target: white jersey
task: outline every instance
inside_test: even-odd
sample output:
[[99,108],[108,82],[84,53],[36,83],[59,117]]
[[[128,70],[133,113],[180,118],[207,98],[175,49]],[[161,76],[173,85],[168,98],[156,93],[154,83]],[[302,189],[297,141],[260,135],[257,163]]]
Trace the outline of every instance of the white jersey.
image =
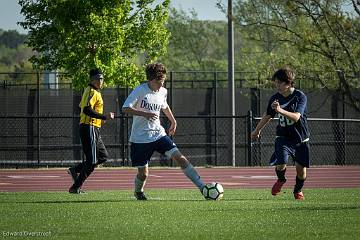
[[[156,115],[160,116],[161,109],[165,109],[168,107],[167,100],[167,89],[162,87],[156,92],[150,89],[147,83],[143,83],[135,88],[128,97],[122,107],[128,107],[147,112],[155,113]],[[131,131],[130,142],[137,143],[146,143],[153,142],[157,140],[166,135],[165,129],[161,126],[160,117],[154,121],[150,121],[142,116],[138,116],[134,115],[133,118],[132,129]]]

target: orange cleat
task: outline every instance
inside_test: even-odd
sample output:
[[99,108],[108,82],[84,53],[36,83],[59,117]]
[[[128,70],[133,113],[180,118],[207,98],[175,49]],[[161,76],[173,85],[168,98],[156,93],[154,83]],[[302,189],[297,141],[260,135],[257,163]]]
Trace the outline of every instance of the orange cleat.
[[296,200],[304,200],[305,199],[303,193],[301,192],[297,192],[299,193],[294,193],[294,196]]
[[271,192],[273,196],[275,196],[279,194],[280,194],[282,186],[286,183],[278,180],[277,180],[273,186]]

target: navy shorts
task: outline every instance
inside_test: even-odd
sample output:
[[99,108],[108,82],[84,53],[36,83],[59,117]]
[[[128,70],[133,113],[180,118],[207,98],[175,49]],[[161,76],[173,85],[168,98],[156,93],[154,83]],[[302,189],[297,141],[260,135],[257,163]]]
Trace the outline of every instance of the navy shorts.
[[148,164],[154,152],[156,151],[162,154],[166,154],[164,153],[170,154],[169,158],[171,157],[171,153],[176,150],[177,150],[177,146],[175,144],[169,136],[165,136],[153,142],[147,143],[131,143],[131,151],[130,155],[132,163],[132,166],[137,167],[139,167],[144,166]]
[[275,140],[275,151],[272,156],[270,160],[270,165],[278,165],[287,164],[289,156],[291,156],[295,162],[296,162],[302,166],[309,168],[310,167],[309,146],[309,141],[296,144],[289,141],[286,138],[282,137],[277,137]]

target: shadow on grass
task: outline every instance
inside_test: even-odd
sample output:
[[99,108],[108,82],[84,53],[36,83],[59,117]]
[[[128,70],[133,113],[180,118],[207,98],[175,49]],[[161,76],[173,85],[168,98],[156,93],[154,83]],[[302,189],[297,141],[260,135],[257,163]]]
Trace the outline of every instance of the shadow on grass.
[[290,207],[285,209],[289,210],[294,211],[292,210],[301,211],[328,211],[351,210],[355,210],[360,209],[360,205],[358,206],[338,206],[334,205],[336,206],[309,206],[298,208],[300,207]]
[[210,202],[208,203],[215,202],[234,202],[255,201],[263,201],[268,199],[255,198],[253,199],[228,199],[217,201],[208,200],[202,199],[170,199],[154,198],[150,198],[146,201],[137,201],[137,200],[133,198],[129,198],[127,199],[119,199],[105,200],[107,199],[101,200],[82,199],[76,200],[52,200],[30,201],[0,201],[0,203],[5,204],[64,204],[69,203],[73,204],[92,203],[111,203],[132,202],[137,202],[141,203],[152,202]]
[[42,201],[24,201],[6,202],[1,202],[4,203],[8,203],[13,204],[11,203],[26,204],[62,204],[69,203],[73,204],[92,203],[111,203],[124,202],[128,202],[135,201],[135,199],[123,199],[119,200],[63,200],[55,201],[51,200],[47,201],[46,200]]

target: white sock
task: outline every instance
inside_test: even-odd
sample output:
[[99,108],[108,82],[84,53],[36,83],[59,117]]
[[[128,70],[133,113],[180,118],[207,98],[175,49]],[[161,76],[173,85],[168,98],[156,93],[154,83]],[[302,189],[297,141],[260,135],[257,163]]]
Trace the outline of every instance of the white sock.
[[186,168],[182,169],[182,170],[187,177],[201,190],[205,185],[201,179],[199,175],[193,166],[189,163],[189,164]]
[[140,180],[136,175],[135,180],[135,192],[144,192],[144,188],[146,181],[144,181]]

